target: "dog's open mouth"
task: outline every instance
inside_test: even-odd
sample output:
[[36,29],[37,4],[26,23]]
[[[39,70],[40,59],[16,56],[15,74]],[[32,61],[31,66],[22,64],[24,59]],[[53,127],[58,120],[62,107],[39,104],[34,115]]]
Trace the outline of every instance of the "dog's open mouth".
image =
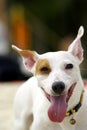
[[64,118],[66,115],[67,110],[68,102],[72,94],[76,84],[75,82],[74,85],[73,83],[67,93],[66,92],[62,94],[57,96],[51,95],[50,96],[47,92],[46,93],[44,89],[44,91],[47,98],[51,103],[51,104],[48,110],[48,115],[51,121],[56,122],[62,122]]

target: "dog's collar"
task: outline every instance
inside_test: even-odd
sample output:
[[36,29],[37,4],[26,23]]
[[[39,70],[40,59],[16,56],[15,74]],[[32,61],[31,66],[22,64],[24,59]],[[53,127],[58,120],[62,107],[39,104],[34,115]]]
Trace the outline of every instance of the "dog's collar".
[[[74,114],[75,113],[79,110],[82,104],[83,99],[84,89],[81,94],[79,103],[72,109],[67,112],[66,113],[66,117],[67,117]],[[76,123],[75,119],[72,118],[70,121],[71,124],[75,124]]]

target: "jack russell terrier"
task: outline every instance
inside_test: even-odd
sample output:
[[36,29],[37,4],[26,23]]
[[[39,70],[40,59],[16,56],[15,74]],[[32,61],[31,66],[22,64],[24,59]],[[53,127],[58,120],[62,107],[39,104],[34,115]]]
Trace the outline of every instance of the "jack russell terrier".
[[79,66],[80,64],[83,60],[83,49],[81,45],[81,40],[80,40],[84,33],[84,29],[82,25],[79,29],[77,36],[75,39],[68,48],[68,50],[66,51],[49,52],[42,54],[41,55],[34,51],[26,50],[19,49],[19,48],[13,45],[12,44],[12,48],[22,56],[24,64],[28,71],[32,72],[34,76],[32,77],[21,86],[18,90],[16,94],[14,103],[15,113],[15,123],[14,130],[87,130],[87,93],[84,89],[84,85],[81,76]]

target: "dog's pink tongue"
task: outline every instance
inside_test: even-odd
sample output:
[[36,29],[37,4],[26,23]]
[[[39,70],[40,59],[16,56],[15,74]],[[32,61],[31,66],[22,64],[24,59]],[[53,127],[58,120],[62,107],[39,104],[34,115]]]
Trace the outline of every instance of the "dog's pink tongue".
[[59,96],[52,96],[50,97],[51,103],[51,105],[48,111],[48,115],[51,121],[56,122],[62,122],[65,116],[67,107],[66,99],[66,95],[63,95]]

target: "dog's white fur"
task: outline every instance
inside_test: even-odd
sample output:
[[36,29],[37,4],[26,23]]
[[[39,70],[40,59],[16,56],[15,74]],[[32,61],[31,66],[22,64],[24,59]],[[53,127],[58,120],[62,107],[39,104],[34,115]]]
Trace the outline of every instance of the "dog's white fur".
[[[78,32],[78,34],[74,41],[72,42],[67,51],[50,52],[43,54],[40,55],[33,51],[22,50],[13,45],[12,47],[21,55],[22,55],[24,63],[27,69],[32,72],[35,75],[31,78],[20,87],[16,94],[15,99],[15,130],[87,130],[87,94],[85,90],[84,94],[81,108],[73,115],[75,120],[76,120],[76,124],[72,125],[69,122],[72,117],[72,115],[68,117],[65,117],[63,121],[60,123],[51,121],[48,116],[48,111],[50,104],[50,102],[45,95],[42,89],[50,95],[52,95],[52,84],[56,81],[61,81],[66,84],[65,85],[65,90],[63,91],[67,92],[72,84],[76,82],[76,85],[72,94],[68,102],[68,106],[67,111],[71,109],[79,102],[82,91],[84,88],[83,82],[80,73],[79,66],[83,59],[83,50],[81,44],[81,40],[80,40],[84,32],[84,28],[81,26]],[[41,73],[39,69],[37,72],[36,67],[37,65],[39,60],[47,60],[49,64],[51,69],[49,73],[45,74]],[[65,69],[65,67],[68,63],[73,64],[73,69]]]

